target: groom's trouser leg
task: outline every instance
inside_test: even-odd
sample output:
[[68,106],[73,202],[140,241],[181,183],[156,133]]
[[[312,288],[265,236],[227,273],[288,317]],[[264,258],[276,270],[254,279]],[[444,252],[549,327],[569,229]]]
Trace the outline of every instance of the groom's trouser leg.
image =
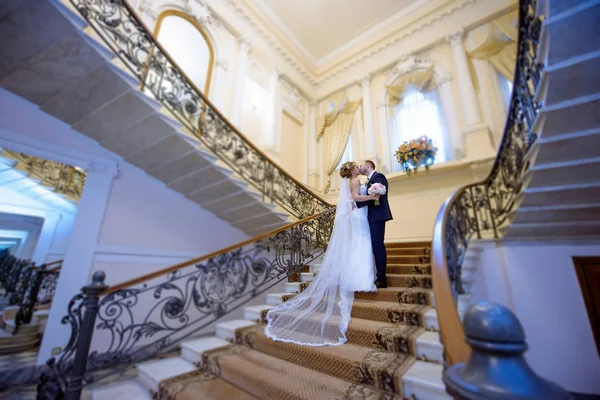
[[386,268],[387,260],[386,249],[384,244],[385,230],[385,221],[375,221],[369,223],[371,235],[372,246],[377,272],[376,279],[381,282],[386,282]]

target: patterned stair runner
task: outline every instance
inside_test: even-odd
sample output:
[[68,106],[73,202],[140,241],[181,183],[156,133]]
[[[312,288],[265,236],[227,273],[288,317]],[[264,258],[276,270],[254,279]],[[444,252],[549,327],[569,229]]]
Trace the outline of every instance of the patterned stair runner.
[[[402,377],[416,360],[416,340],[424,331],[425,314],[430,308],[432,298],[431,293],[430,242],[388,244],[388,288],[379,290],[375,293],[356,293],[352,311],[352,318],[347,333],[348,342],[340,346],[304,346],[270,340],[264,333],[264,320],[266,312],[262,313],[262,323],[237,329],[235,333],[235,344],[212,350],[203,354],[202,370],[161,382],[159,397],[168,399],[219,398],[209,394],[211,390],[232,391],[226,398],[251,399],[255,397],[271,399],[402,399]],[[236,389],[245,392],[238,397],[234,396]],[[320,319],[316,314],[314,323],[319,323]],[[298,290],[303,291],[307,285],[301,285]]]

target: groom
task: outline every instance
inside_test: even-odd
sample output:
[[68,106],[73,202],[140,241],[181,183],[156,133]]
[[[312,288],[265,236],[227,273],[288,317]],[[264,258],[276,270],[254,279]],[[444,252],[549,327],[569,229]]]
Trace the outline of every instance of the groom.
[[[368,205],[368,219],[375,262],[377,271],[375,284],[377,288],[387,288],[386,271],[387,257],[384,243],[385,231],[385,223],[393,219],[389,205],[387,191],[385,195],[380,196],[379,201],[380,205],[375,205],[375,200],[359,202],[356,202],[358,209]],[[375,170],[375,165],[373,161],[368,160],[359,165],[359,172],[368,177],[367,190],[375,183],[379,183],[383,185],[388,189],[388,182],[385,176]]]

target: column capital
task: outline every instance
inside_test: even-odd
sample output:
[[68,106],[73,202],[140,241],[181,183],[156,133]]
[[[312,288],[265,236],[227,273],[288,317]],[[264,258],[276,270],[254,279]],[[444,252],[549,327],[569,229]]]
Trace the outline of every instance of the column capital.
[[464,32],[465,31],[461,28],[453,33],[446,35],[445,38],[450,44],[450,45],[455,46],[461,45],[462,47],[462,40]]
[[363,88],[366,86],[370,86],[371,76],[370,74],[366,74],[358,79],[357,81]]
[[229,67],[229,61],[226,59],[219,59],[216,64],[217,67],[219,67],[224,70],[227,71]]
[[240,47],[240,50],[248,52],[252,45],[252,43],[244,36],[239,36],[237,39],[237,41]]

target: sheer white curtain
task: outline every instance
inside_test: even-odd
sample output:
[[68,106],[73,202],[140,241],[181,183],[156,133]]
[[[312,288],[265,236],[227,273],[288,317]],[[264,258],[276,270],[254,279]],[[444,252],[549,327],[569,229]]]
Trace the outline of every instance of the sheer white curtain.
[[505,106],[505,110],[507,113],[509,106],[510,101],[513,85],[513,83],[499,72],[497,72],[497,76],[499,81]]
[[399,104],[391,107],[392,114],[390,120],[391,133],[390,138],[390,147],[393,171],[400,171],[400,165],[396,163],[394,153],[403,142],[425,135],[432,139],[434,144],[438,149],[435,160],[435,164],[448,161],[446,141],[447,135],[444,117],[437,88],[424,93],[412,87],[406,91],[402,100]]
[[336,170],[339,170],[344,163],[353,160],[352,151],[352,133],[350,133],[347,144],[341,159],[337,167],[336,166]]

